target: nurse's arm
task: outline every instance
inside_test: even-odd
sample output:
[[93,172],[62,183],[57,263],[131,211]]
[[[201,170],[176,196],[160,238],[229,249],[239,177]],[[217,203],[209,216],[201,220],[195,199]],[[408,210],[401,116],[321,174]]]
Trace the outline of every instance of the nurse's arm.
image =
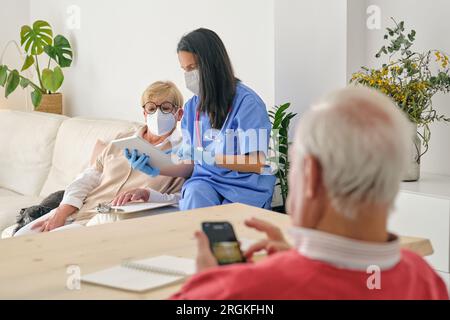
[[160,176],[176,177],[180,177],[187,178],[191,176],[193,171],[194,165],[192,161],[185,161],[185,162],[168,167],[166,167],[160,170]]
[[264,153],[258,151],[243,155],[216,155],[216,165],[220,167],[239,172],[245,172],[261,174],[262,170],[266,163],[266,158]]

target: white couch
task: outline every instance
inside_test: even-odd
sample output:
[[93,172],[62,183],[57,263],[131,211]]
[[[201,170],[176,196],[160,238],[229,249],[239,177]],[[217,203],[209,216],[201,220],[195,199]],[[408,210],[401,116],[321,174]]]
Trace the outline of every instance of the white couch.
[[37,204],[45,197],[55,191],[62,190],[88,165],[92,152],[97,140],[107,142],[111,140],[120,132],[136,129],[140,124],[127,121],[75,118],[36,112],[23,112],[8,110],[0,110],[0,145],[2,153],[0,157],[0,231],[16,223],[16,217],[21,208]]

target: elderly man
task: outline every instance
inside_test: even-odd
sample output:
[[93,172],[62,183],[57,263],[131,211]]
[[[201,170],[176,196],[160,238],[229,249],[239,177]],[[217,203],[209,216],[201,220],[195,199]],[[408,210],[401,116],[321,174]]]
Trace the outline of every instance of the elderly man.
[[[264,262],[218,266],[216,260],[210,251],[207,236],[197,231],[198,251],[197,264],[199,273],[189,280],[172,299],[448,299],[447,289],[440,278],[422,258],[407,250],[401,250],[398,237],[388,232],[387,225],[389,214],[397,194],[410,140],[407,120],[398,108],[385,96],[365,88],[347,88],[331,95],[314,107],[302,118],[295,137],[289,181],[290,187],[287,209],[291,217],[293,226],[291,233],[295,241],[294,248],[289,245],[278,228],[256,218],[246,221],[247,226],[265,232],[269,238],[254,245],[245,254],[249,259],[255,251],[266,250],[270,256]],[[379,283],[372,283],[370,279],[379,270]]]

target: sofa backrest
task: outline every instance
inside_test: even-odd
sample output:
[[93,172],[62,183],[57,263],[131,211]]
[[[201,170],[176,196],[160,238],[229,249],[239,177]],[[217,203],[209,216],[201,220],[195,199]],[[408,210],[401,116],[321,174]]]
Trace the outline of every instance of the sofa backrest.
[[118,134],[132,130],[136,130],[140,125],[134,122],[115,120],[104,120],[75,117],[67,120],[63,122],[58,132],[54,149],[52,163],[50,171],[41,191],[40,195],[44,197],[55,191],[62,190],[85,168],[87,167],[95,144],[98,139],[107,142],[113,140]]
[[9,110],[0,110],[0,187],[8,189],[24,195],[35,196],[39,195],[43,185],[47,178],[51,167],[54,146],[58,130],[63,122],[68,117],[38,112],[25,112]]

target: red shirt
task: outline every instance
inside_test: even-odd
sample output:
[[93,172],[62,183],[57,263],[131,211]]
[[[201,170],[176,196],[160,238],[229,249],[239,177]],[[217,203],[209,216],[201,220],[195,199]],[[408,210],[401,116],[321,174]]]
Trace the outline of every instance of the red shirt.
[[309,259],[301,255],[296,249],[276,254],[259,263],[251,264],[238,264],[214,268],[194,276],[170,299],[212,299],[216,300],[235,299],[277,300],[308,299],[408,299],[414,300],[421,299],[449,299],[447,288],[443,281],[424,259],[409,251],[402,249],[402,257],[399,263],[389,270],[381,271],[380,280],[381,289],[368,289],[367,280],[373,273],[340,269],[326,263]]

